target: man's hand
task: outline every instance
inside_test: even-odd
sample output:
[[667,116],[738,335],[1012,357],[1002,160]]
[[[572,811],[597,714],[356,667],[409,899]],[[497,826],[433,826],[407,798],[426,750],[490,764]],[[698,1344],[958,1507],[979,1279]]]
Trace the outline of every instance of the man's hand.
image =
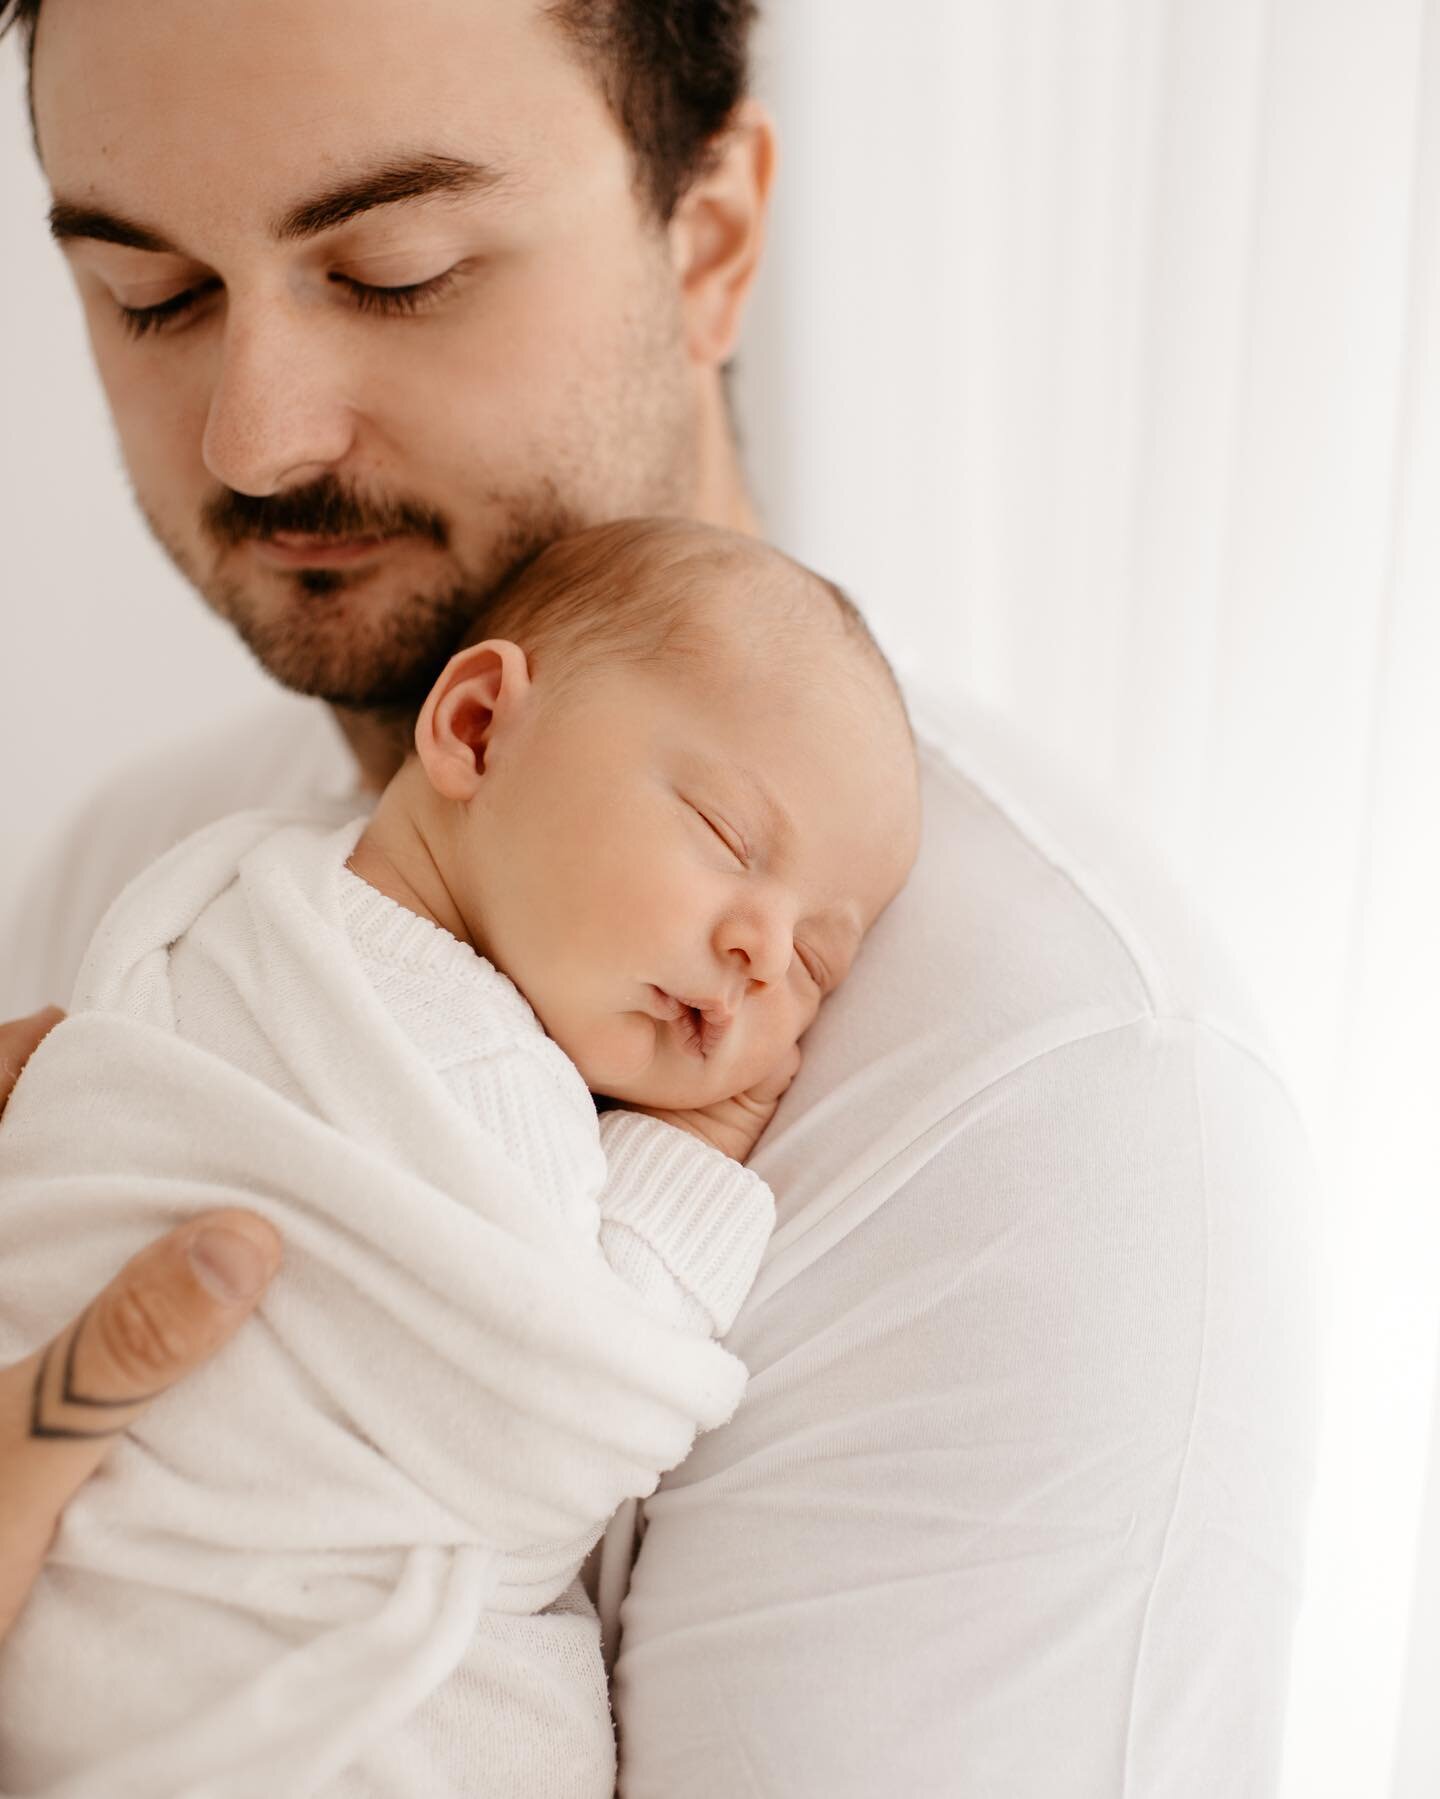
[[703,1108],[672,1110],[638,1106],[631,1108],[683,1128],[740,1162],[746,1161],[778,1107],[779,1101],[797,1073],[801,1063],[801,1050],[794,1044],[778,1067],[747,1091]]
[[[218,1349],[248,1316],[280,1262],[280,1241],[272,1226],[252,1213],[228,1209],[191,1220],[136,1255],[82,1313],[40,1352],[0,1372],[0,1636],[9,1630],[37,1576],[64,1506],[114,1442],[143,1412],[146,1404]],[[0,1113],[29,1055],[64,1014],[50,1008],[27,1019],[0,1026]]]
[[44,1037],[66,1015],[59,1007],[49,1006],[28,1017],[0,1025],[0,1116],[3,1111],[23,1067]]

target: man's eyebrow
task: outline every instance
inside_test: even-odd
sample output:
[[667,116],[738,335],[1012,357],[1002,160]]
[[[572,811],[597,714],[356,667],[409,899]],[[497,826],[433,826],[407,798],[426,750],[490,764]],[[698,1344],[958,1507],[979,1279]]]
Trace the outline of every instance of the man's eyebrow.
[[506,176],[491,166],[445,155],[427,154],[388,162],[343,180],[328,189],[289,208],[271,228],[281,241],[312,238],[375,208],[440,195],[456,195],[495,189],[505,183]]
[[153,229],[99,209],[58,200],[49,211],[49,228],[55,240],[62,243],[78,239],[89,239],[155,253],[180,254],[174,245]]
[[[294,204],[272,224],[272,234],[280,241],[303,240],[323,233],[375,208],[429,197],[491,191],[503,185],[508,177],[491,166],[445,155],[429,154],[388,161]],[[97,207],[57,200],[49,212],[50,231],[58,242],[88,239],[159,254],[184,255],[179,248],[155,229]]]

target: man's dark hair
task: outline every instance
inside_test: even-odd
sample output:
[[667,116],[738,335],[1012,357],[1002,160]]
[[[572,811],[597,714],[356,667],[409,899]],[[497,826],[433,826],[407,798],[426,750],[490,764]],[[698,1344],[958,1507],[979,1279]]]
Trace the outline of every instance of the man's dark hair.
[[551,0],[546,12],[574,44],[593,73],[632,150],[642,187],[660,221],[668,221],[691,181],[702,172],[718,138],[747,92],[749,77],[749,35],[757,13],[756,0]]
[[[631,146],[643,194],[661,221],[666,223],[692,180],[703,170],[718,138],[748,89],[749,34],[757,12],[756,0],[549,0],[543,11],[568,39],[597,80],[611,110]],[[0,0],[0,36],[18,24],[28,67],[42,0]]]
[[6,0],[4,4],[0,4],[0,35],[18,23],[21,28],[25,54],[28,65],[41,0],[14,0],[13,4]]

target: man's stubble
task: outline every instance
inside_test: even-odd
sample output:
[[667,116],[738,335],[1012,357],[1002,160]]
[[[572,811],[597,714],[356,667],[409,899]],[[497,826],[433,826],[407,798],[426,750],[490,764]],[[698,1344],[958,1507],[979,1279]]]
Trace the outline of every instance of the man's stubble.
[[[417,584],[374,604],[366,590],[393,579],[384,567],[352,575],[342,570],[318,569],[263,575],[250,583],[205,571],[142,502],[141,508],[157,541],[210,608],[231,626],[261,667],[282,686],[348,710],[401,715],[418,709],[431,685],[511,571],[553,540],[585,522],[565,505],[555,484],[547,479],[523,496],[477,496],[475,505],[498,517],[483,559],[447,581]],[[325,496],[309,487],[296,493],[286,529],[318,534]],[[357,517],[370,518],[381,510],[355,495]],[[278,584],[285,592],[277,605],[273,589]]]

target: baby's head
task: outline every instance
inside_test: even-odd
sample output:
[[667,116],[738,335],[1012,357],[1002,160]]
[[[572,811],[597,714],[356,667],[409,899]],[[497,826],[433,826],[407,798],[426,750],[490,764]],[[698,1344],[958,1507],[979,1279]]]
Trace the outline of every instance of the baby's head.
[[658,1107],[697,1107],[742,1091],[775,1069],[849,969],[866,931],[907,879],[918,842],[918,792],[913,740],[894,678],[854,608],[830,585],[758,541],[687,522],[631,520],[592,529],[554,544],[507,584],[484,617],[485,638],[455,655],[423,707],[413,757],[388,791],[377,818],[393,845],[396,807],[474,945],[512,979],[594,1091]]

